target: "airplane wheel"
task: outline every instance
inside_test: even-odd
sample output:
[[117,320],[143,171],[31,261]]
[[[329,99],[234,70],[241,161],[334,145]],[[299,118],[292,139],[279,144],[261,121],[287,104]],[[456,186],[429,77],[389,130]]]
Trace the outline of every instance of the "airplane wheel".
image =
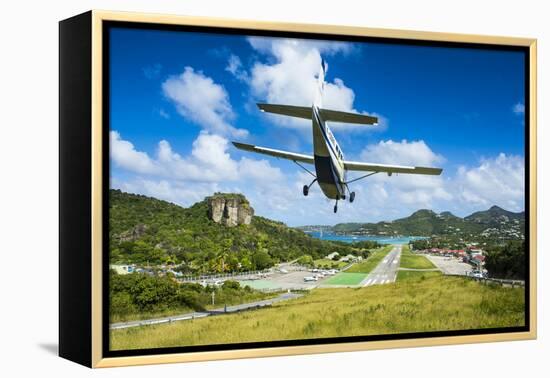
[[334,213],[337,213],[337,210],[338,208],[336,204],[334,207]]
[[350,198],[349,199],[350,203],[354,202],[355,196],[355,192],[351,192],[350,194]]
[[309,191],[309,187],[306,185],[304,185],[303,190],[303,195],[306,196],[308,195]]

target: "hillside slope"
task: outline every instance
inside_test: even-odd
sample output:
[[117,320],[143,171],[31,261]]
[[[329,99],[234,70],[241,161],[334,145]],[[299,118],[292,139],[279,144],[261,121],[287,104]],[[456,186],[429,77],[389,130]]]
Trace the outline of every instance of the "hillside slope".
[[[149,264],[172,263],[180,265],[180,270],[193,273],[258,269],[266,268],[278,261],[286,261],[308,254],[315,258],[320,258],[334,251],[344,254],[357,252],[353,246],[315,239],[301,231],[259,216],[253,216],[250,224],[241,224],[231,227],[215,222],[209,218],[209,210],[207,200],[200,201],[187,209],[168,202],[145,196],[125,193],[118,190],[109,190],[110,208],[110,263],[132,263]],[[227,194],[229,199],[236,195]]]

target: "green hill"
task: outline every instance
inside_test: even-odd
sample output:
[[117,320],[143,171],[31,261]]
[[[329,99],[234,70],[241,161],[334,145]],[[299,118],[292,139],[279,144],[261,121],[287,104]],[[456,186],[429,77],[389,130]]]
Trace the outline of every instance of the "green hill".
[[[196,273],[264,269],[280,261],[288,261],[304,255],[309,255],[317,259],[335,251],[343,255],[362,252],[359,247],[315,239],[301,231],[259,216],[252,216],[250,224],[241,224],[231,227],[213,221],[209,216],[208,203],[206,199],[186,208],[164,201],[140,195],[130,194],[115,190],[109,190],[110,220],[110,263],[131,263],[156,265],[166,263],[177,264],[179,270],[185,273]],[[217,193],[213,198],[239,199],[247,206],[247,201],[242,197],[237,197],[233,194],[225,194]]]
[[331,230],[337,233],[347,233],[377,235],[413,235],[417,236],[472,235],[495,236],[501,238],[520,239],[525,229],[524,212],[518,213],[507,211],[496,206],[494,206],[487,210],[474,213],[464,218],[459,217],[447,211],[439,214],[427,209],[418,210],[409,216],[389,222],[367,223],[343,223],[333,226]]
[[494,226],[499,224],[517,220],[518,222],[522,222],[524,220],[525,214],[524,212],[515,213],[503,209],[497,206],[492,206],[489,210],[476,212],[464,218],[467,221],[487,225],[492,225]]

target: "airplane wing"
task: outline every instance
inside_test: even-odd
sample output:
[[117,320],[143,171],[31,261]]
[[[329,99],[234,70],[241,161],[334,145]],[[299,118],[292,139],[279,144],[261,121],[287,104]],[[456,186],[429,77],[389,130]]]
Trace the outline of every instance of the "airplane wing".
[[441,168],[422,167],[404,166],[395,165],[377,164],[360,162],[348,161],[344,161],[344,167],[346,170],[357,171],[380,172],[389,173],[419,174],[430,175],[439,175],[443,172]]
[[338,122],[352,124],[362,124],[377,125],[379,119],[376,117],[355,113],[344,112],[326,109],[320,109],[321,117],[326,121]]
[[300,162],[305,163],[314,164],[314,158],[308,155],[295,153],[279,150],[256,146],[248,144],[236,142],[232,142],[235,147],[242,150],[248,151],[271,156]]

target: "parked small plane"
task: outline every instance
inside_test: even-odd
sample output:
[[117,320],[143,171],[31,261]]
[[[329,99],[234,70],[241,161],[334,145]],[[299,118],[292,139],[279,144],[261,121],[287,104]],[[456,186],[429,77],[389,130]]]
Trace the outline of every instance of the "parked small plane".
[[[378,118],[368,115],[331,110],[322,107],[322,103],[327,65],[323,60],[317,79],[318,86],[314,103],[310,107],[259,103],[257,105],[261,111],[282,115],[312,120],[313,142],[313,156],[251,145],[237,142],[233,142],[234,146],[243,150],[285,159],[291,160],[315,178],[309,185],[304,185],[303,190],[304,197],[308,195],[310,188],[316,181],[327,198],[336,200],[334,210],[336,214],[338,207],[338,200],[346,200],[346,193],[349,193],[349,202],[353,202],[355,198],[355,192],[350,192],[348,184],[365,178],[378,173],[387,173],[389,177],[394,173],[434,175],[440,175],[443,170],[439,168],[404,166],[351,161],[344,160],[344,155],[332,132],[326,122],[335,122],[353,124],[378,125]],[[351,180],[347,180],[347,171],[360,171],[371,172],[365,175]],[[315,168],[315,174],[300,163],[313,164]]]

